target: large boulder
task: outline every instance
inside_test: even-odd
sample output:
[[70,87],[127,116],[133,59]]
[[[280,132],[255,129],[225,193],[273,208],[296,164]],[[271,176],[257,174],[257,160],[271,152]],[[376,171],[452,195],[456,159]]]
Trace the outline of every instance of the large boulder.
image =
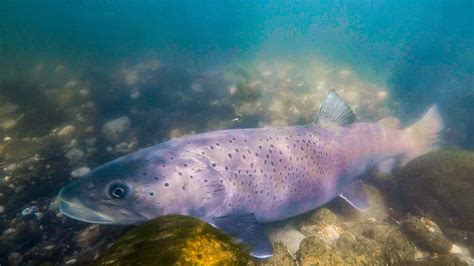
[[402,200],[408,211],[417,215],[428,217],[443,228],[456,228],[467,231],[474,231],[474,152],[464,151],[446,150],[431,153],[420,157],[410,162],[401,170],[400,177],[400,193]]
[[197,219],[191,217],[178,215],[173,215],[169,216],[163,216],[145,223],[133,229],[120,238],[101,256],[95,261],[97,265],[245,265],[250,259],[248,253],[244,247],[235,243],[231,238],[221,231]]

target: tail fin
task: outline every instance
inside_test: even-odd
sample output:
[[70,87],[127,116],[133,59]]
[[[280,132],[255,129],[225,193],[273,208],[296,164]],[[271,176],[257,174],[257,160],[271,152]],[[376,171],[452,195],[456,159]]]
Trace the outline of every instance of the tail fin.
[[427,112],[423,117],[412,125],[402,131],[402,137],[408,148],[406,156],[402,161],[402,165],[417,157],[435,150],[439,149],[439,133],[443,130],[444,126],[442,118],[438,111],[437,106],[433,105]]

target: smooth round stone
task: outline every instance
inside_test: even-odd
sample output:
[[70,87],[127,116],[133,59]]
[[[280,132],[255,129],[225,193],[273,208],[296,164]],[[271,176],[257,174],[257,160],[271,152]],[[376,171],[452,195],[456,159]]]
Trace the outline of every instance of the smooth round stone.
[[192,217],[177,215],[170,215],[161,217],[147,222],[133,229],[120,238],[103,254],[94,262],[98,265],[245,265],[250,259],[248,253],[244,247],[234,242],[228,235],[206,223]]

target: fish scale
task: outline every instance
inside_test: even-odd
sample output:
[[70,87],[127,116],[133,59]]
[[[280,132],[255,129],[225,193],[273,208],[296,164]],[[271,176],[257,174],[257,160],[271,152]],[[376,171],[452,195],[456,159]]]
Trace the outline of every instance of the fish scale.
[[[263,222],[281,219],[281,215],[290,205],[301,204],[301,207],[292,208],[294,213],[303,212],[318,204],[319,199],[328,199],[321,194],[331,194],[321,187],[326,176],[337,176],[339,170],[336,166],[342,163],[343,157],[338,156],[337,146],[323,144],[335,142],[333,135],[324,133],[325,129],[319,129],[313,126],[307,127],[290,127],[283,129],[248,129],[224,131],[211,135],[190,137],[187,141],[203,143],[197,150],[205,155],[210,166],[215,168],[223,182],[226,191],[225,206],[221,207],[221,215],[231,212],[233,208],[249,210],[258,214],[257,219]],[[204,180],[209,177],[200,177],[204,172],[196,173],[197,180]],[[264,207],[265,212],[256,212],[258,208]],[[306,203],[308,199],[314,198],[310,203]],[[284,216],[290,217],[293,213],[289,213]],[[320,140],[325,137],[325,141]]]
[[436,107],[432,107],[419,121],[406,129],[390,128],[377,123],[354,123],[355,116],[346,103],[331,91],[323,102],[312,125],[278,128],[242,129],[223,130],[198,134],[162,143],[122,157],[96,168],[87,175],[63,188],[59,193],[60,209],[66,216],[86,222],[108,224],[130,224],[142,222],[162,215],[173,214],[191,215],[209,223],[240,239],[252,247],[251,254],[259,259],[272,256],[272,246],[260,224],[288,218],[319,207],[338,196],[360,210],[367,210],[368,203],[359,177],[370,167],[377,166],[389,172],[397,160],[404,163],[415,157],[437,148],[438,134],[444,127]]

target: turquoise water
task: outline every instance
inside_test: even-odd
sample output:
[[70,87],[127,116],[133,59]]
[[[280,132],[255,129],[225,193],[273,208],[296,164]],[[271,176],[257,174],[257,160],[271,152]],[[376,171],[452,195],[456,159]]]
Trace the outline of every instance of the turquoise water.
[[[54,211],[47,212],[58,190],[72,179],[71,171],[84,167],[92,169],[110,160],[147,146],[184,135],[225,128],[283,126],[309,123],[327,91],[334,88],[351,105],[360,121],[374,121],[389,116],[399,117],[403,125],[411,124],[432,104],[438,104],[447,127],[443,139],[443,147],[473,150],[474,141],[474,2],[469,0],[381,1],[114,1],[25,1],[3,0],[0,6],[0,138],[0,163],[5,181],[0,182],[1,232],[31,219],[33,227],[12,239],[4,237],[0,250],[0,264],[16,264],[10,253],[23,254],[23,262],[49,261],[58,264],[78,250],[68,246],[80,225],[55,217]],[[126,116],[130,124],[116,136],[107,135],[103,128],[107,122]],[[54,243],[57,251],[49,257],[40,257],[32,249]],[[45,216],[41,218],[22,218],[21,211],[35,205]],[[45,223],[57,225],[59,230],[46,229],[40,234],[36,228]],[[24,240],[30,231],[36,233],[31,241]],[[41,159],[32,163],[36,153]]]
[[303,58],[309,55],[321,56],[339,64],[350,66],[366,77],[387,84],[395,96],[402,98],[404,114],[412,115],[422,110],[431,102],[453,100],[471,87],[474,66],[473,43],[472,1],[361,1],[323,1],[319,3],[308,1],[259,1],[255,3],[244,1],[101,1],[92,3],[88,1],[5,1],[2,6],[0,54],[3,76],[12,69],[43,60],[57,60],[79,68],[85,65],[110,66],[126,61],[137,61],[152,55],[158,56],[162,61],[175,65],[193,65],[202,69],[211,69],[223,62],[237,62],[259,58]]

